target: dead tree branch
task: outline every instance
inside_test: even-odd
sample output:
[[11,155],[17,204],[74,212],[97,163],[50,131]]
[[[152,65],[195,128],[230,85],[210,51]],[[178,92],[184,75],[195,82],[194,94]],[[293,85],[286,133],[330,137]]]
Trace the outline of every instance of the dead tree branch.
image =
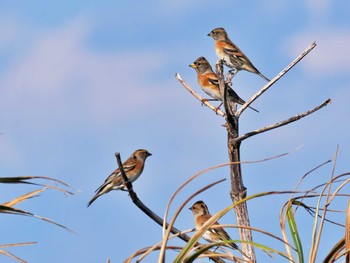
[[[126,175],[121,161],[120,154],[121,153],[115,153],[115,156],[117,160],[118,165],[126,187],[131,199],[132,199],[132,202],[148,216],[154,221],[161,226],[163,226],[163,219],[156,214],[145,205],[144,204],[138,197],[136,193],[135,193],[133,189],[132,184],[128,179]],[[172,227],[171,232],[174,234],[179,234],[179,237],[186,242],[191,238],[189,236],[185,234],[181,234],[181,231],[177,229],[174,227]],[[167,222],[166,225],[168,226]]]
[[[163,227],[164,223],[163,219],[156,214],[143,203],[138,197],[136,193],[133,189],[132,183],[129,181],[127,177],[121,160],[120,154],[118,151],[115,155],[119,168],[121,172],[121,175],[124,181],[125,186],[133,203],[142,211],[149,217],[159,225]],[[171,233],[176,234],[177,234],[179,238],[186,242],[190,241],[190,237],[186,234],[183,233],[175,227],[171,226],[170,231]],[[224,262],[220,257],[214,256],[209,258],[211,259],[211,260],[217,263],[222,263]],[[169,225],[166,221],[165,225],[168,229]]]
[[312,51],[315,46],[316,48],[316,42],[313,42],[307,49],[292,62],[284,69],[269,82],[255,94],[234,114],[238,117],[239,117],[244,110],[249,106],[260,96],[276,82],[285,74],[292,68],[301,60],[308,54]]
[[225,116],[225,113],[219,109],[218,109],[215,107],[205,99],[202,97],[191,88],[181,77],[179,73],[176,73],[175,76],[184,87],[196,98],[203,104],[208,107],[219,115],[223,117]]
[[274,124],[270,125],[264,127],[247,133],[241,136],[236,138],[235,141],[242,141],[250,137],[267,131],[278,128],[301,119],[317,111],[331,103],[332,103],[332,99],[327,99],[327,100],[318,106],[305,112],[301,114],[298,114],[287,119],[283,121],[278,122]]

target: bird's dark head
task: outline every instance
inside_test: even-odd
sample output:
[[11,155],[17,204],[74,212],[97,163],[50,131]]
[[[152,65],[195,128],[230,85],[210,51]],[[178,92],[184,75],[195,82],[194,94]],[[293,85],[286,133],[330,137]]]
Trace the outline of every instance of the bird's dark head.
[[207,61],[205,57],[198,57],[192,64],[188,65],[193,68],[199,73],[203,73],[212,72],[212,68],[208,61]]
[[224,28],[216,28],[214,29],[207,35],[213,38],[215,40],[224,40],[229,37],[228,36]]

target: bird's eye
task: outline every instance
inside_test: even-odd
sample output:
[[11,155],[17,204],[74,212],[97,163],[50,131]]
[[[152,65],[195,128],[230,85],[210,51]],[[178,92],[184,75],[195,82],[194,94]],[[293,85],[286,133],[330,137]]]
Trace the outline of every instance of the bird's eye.
[[212,31],[212,34],[215,35],[216,33],[216,31]]

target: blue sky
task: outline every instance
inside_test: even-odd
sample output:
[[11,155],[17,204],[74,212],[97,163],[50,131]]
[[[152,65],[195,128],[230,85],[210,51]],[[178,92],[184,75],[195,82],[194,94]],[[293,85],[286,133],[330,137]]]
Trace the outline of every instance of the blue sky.
[[[37,245],[26,248],[17,248],[10,251],[30,262],[105,262],[108,256],[115,262],[121,262],[138,249],[161,241],[161,229],[139,211],[124,192],[113,192],[101,197],[87,210],[86,205],[95,190],[116,167],[114,153],[118,151],[125,160],[135,149],[146,148],[153,154],[147,161],[143,175],[134,185],[136,192],[149,207],[162,216],[171,194],[190,176],[208,167],[227,162],[226,135],[223,119],[204,107],[187,92],[174,77],[176,71],[196,90],[203,95],[197,84],[195,71],[187,66],[200,56],[204,56],[213,64],[217,61],[213,40],[206,36],[214,27],[225,27],[233,41],[246,53],[261,72],[271,78],[277,74],[315,40],[318,44],[317,48],[254,103],[253,107],[261,110],[259,114],[248,110],[242,115],[240,127],[242,133],[279,121],[312,108],[331,97],[334,102],[320,111],[294,124],[249,139],[242,144],[242,160],[259,160],[286,152],[294,152],[286,157],[259,164],[243,165],[244,181],[249,194],[270,190],[291,190],[304,173],[333,156],[337,145],[340,149],[336,173],[349,171],[349,109],[350,33],[349,2],[330,0],[284,1],[197,1],[172,0],[168,1],[126,1],[119,3],[112,1],[45,1],[3,1],[0,5],[0,132],[0,152],[1,176],[41,175],[53,177],[67,182],[77,189],[76,194],[68,197],[56,192],[48,191],[40,197],[28,201],[19,207],[53,219],[74,230],[78,235],[70,234],[54,226],[33,219],[2,215],[2,243],[37,241]],[[278,212],[285,199],[265,198],[249,204],[252,225],[278,234]],[[194,200],[203,199],[213,214],[230,204],[228,181],[209,190]],[[265,84],[262,78],[247,72],[239,72],[232,85],[239,95],[246,100]],[[191,192],[217,179],[228,178],[228,170],[224,168],[209,173],[186,188],[175,202],[171,214]],[[6,201],[36,188],[25,186],[2,186],[2,200]],[[332,168],[328,164],[302,186],[307,189],[327,179]],[[176,224],[177,228],[186,229],[193,227],[193,219],[190,211],[184,210]],[[327,250],[337,240],[336,229],[321,245]],[[222,223],[234,223],[232,212],[222,219]],[[310,240],[310,233],[305,230],[305,241]],[[13,262],[2,256],[0,262]],[[268,257],[260,253],[261,260],[266,261]],[[230,230],[231,237],[238,234]],[[265,241],[261,236],[256,241]]]

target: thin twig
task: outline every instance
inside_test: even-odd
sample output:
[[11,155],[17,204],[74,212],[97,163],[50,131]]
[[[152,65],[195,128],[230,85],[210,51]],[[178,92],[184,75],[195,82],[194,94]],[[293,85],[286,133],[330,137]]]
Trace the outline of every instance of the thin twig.
[[[125,185],[130,196],[134,204],[142,211],[154,221],[159,225],[163,227],[164,223],[167,229],[170,225],[168,223],[163,221],[163,219],[156,214],[150,209],[139,199],[137,195],[133,190],[132,184],[128,179],[125,173],[125,171],[122,164],[120,156],[120,153],[115,153],[115,155]],[[184,241],[187,242],[191,239],[190,238],[189,236],[183,233],[175,227],[171,226],[170,231],[170,232],[174,234],[178,234],[178,237]],[[215,257],[211,257],[211,259],[215,262],[224,262],[219,258]]]
[[[134,204],[138,207],[148,216],[158,224],[163,227],[163,221],[161,217],[160,217],[151,210],[145,205],[143,203],[138,197],[136,193],[134,191],[131,183],[126,176],[120,157],[120,153],[116,153],[115,155],[117,160],[120,171],[126,187],[132,200]],[[179,234],[179,237],[186,242],[191,238],[185,234],[181,234],[181,231],[174,227],[172,227],[170,231],[174,234]],[[166,223],[166,226],[168,226],[168,223]]]
[[227,123],[236,124],[238,124],[236,122],[237,118],[233,118],[235,117],[232,115],[231,109],[235,106],[227,99],[230,98],[230,97],[228,93],[229,85],[227,85],[225,84],[225,80],[223,74],[223,60],[220,60],[216,65],[216,73],[217,73],[220,90],[220,92],[222,96],[222,100],[225,110]]
[[181,77],[179,73],[176,73],[175,76],[184,87],[195,97],[203,104],[213,110],[214,112],[223,117],[225,116],[225,113],[219,109],[218,109],[215,107],[205,99],[195,92]]
[[[226,180],[225,178],[220,180],[219,180],[212,183],[200,189],[188,197],[177,210],[175,213],[175,214],[170,222],[169,226],[171,227],[174,225],[175,221],[182,210],[188,203],[191,200],[197,195],[218,184]],[[158,261],[160,262],[164,262],[165,255],[164,257],[165,250],[169,237],[170,234],[168,228],[164,236],[163,237],[163,241],[162,248],[159,255],[159,259],[163,259],[162,261]]]
[[236,138],[235,141],[242,141],[254,135],[262,133],[288,124],[298,120],[307,116],[316,111],[317,111],[331,103],[332,101],[331,99],[327,99],[325,102],[316,107],[301,114],[298,114],[290,118],[268,126],[249,132],[243,135]]
[[313,42],[308,48],[291,63],[277,75],[269,82],[255,94],[234,114],[238,117],[239,117],[244,110],[248,107],[260,96],[276,82],[293,67],[302,59],[309,53],[311,52],[313,48],[317,46],[316,42]]

